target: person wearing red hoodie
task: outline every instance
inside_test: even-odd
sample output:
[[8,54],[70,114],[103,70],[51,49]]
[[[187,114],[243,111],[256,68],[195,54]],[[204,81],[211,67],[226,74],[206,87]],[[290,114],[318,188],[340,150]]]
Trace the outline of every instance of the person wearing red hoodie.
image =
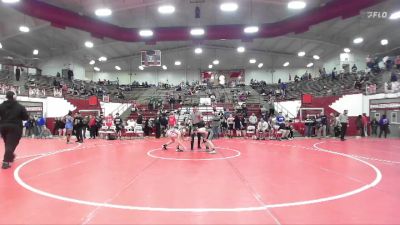
[[174,128],[176,125],[176,118],[174,114],[174,113],[171,112],[168,118],[168,123],[169,129]]
[[90,139],[95,139],[96,129],[97,126],[96,121],[96,117],[92,115],[90,115],[89,123],[88,123],[90,134]]

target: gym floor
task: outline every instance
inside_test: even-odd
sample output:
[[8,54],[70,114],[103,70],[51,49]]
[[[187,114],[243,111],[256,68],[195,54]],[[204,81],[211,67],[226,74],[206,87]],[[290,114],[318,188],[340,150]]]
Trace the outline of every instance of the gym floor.
[[[244,139],[221,139],[213,141],[217,147],[217,154],[213,155],[197,150],[178,153],[173,145],[166,151],[161,151],[161,146],[168,139],[107,140],[87,140],[82,144],[66,144],[64,139],[22,139],[17,151],[17,159],[12,168],[0,171],[0,224],[7,224],[400,224],[399,210],[400,206],[400,139],[356,139],[350,138],[344,142],[332,139],[296,139],[292,141],[259,141]],[[185,142],[187,149],[190,143]]]

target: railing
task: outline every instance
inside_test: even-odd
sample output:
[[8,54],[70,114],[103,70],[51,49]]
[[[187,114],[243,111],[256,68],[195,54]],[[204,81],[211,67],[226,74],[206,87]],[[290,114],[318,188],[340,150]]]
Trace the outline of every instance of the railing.
[[274,104],[275,108],[275,112],[282,112],[282,114],[287,116],[291,119],[293,119],[297,117],[298,116],[294,115],[287,109],[278,102],[275,102]]
[[125,103],[123,103],[111,112],[112,116],[115,116],[118,112],[121,115],[127,110],[131,107],[131,104]]

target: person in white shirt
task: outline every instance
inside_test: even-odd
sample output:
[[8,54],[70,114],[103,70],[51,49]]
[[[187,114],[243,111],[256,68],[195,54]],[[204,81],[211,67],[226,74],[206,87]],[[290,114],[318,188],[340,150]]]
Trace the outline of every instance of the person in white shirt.
[[258,120],[254,113],[251,113],[253,114],[249,117],[249,121],[250,125],[256,126],[254,125],[256,125]]
[[[262,119],[261,117],[259,124],[258,122],[257,131],[257,139],[265,139],[265,135],[269,129],[269,125],[268,122],[264,121],[263,117]],[[262,136],[264,137],[261,137]]]

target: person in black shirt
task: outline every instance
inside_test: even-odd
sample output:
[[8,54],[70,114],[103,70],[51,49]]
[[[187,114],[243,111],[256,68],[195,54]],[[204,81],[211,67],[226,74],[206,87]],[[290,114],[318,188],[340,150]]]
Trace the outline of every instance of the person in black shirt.
[[116,117],[114,119],[114,124],[116,128],[116,131],[117,135],[119,138],[120,140],[122,137],[123,121],[120,116],[119,113],[116,113]]
[[82,116],[81,115],[78,111],[75,115],[74,121],[74,125],[75,133],[77,140],[76,142],[83,143],[83,137],[82,130],[84,125]]
[[2,169],[7,169],[11,167],[11,163],[14,161],[15,157],[14,153],[16,148],[17,147],[22,136],[22,120],[28,120],[29,116],[25,107],[21,105],[14,99],[15,93],[9,90],[6,94],[6,98],[7,100],[0,105],[0,132],[5,144],[5,152],[2,167]]
[[322,138],[321,137],[322,134],[324,138],[326,138],[327,122],[327,116],[322,112],[321,114],[317,116],[316,121],[316,130],[318,138]]

